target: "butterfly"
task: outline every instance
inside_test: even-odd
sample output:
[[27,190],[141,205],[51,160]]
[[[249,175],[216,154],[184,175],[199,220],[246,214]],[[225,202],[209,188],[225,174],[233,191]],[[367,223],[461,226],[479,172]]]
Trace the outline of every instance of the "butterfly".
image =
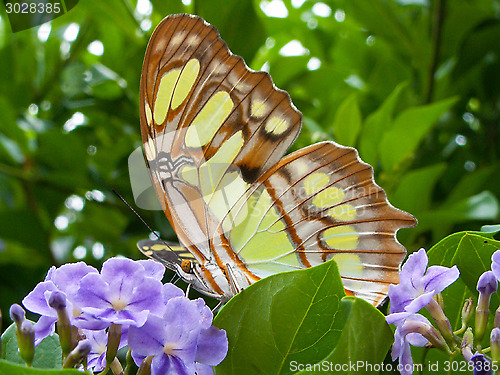
[[386,298],[389,284],[398,284],[398,270],[407,250],[396,240],[397,229],[416,225],[416,218],[388,203],[384,190],[374,182],[372,167],[360,160],[356,150],[330,141],[311,145],[284,156],[300,133],[302,117],[286,92],[275,87],[269,73],[250,70],[242,58],[233,54],[213,26],[196,16],[182,14],[168,16],[156,27],[146,50],[140,85],[140,113],[142,138],[146,160],[152,182],[165,214],[182,244],[172,249],[160,240],[143,240],[137,245],[144,254],[165,264],[202,293],[226,301],[253,283],[272,274],[315,266],[332,259],[336,261],[347,294],[358,296],[377,306]]

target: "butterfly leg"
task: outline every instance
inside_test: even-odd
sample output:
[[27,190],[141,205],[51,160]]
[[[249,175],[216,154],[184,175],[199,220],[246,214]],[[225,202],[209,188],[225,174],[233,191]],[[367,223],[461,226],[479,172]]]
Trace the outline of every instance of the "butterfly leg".
[[228,264],[226,264],[226,272],[229,282],[231,289],[234,294],[235,295],[244,289],[244,288],[240,286],[237,280],[237,278],[232,267]]
[[186,297],[189,298],[189,293],[191,288],[191,284],[189,283],[188,282],[185,294]]

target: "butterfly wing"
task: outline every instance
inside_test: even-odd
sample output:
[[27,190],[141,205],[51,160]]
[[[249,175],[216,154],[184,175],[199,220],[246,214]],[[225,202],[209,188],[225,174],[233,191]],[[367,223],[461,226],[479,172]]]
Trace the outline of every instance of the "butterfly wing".
[[174,271],[178,268],[175,265],[182,266],[182,260],[192,261],[196,261],[193,255],[182,246],[176,243],[163,241],[164,240],[157,240],[143,239],[138,242],[137,246],[142,253],[148,257],[157,261],[163,264],[168,268]]
[[[248,188],[260,176],[279,161],[300,132],[301,115],[292,105],[287,93],[275,88],[268,73],[250,71],[241,58],[232,54],[218,35],[216,29],[204,22],[201,18],[187,15],[179,15],[166,18],[155,30],[147,49],[141,79],[141,131],[148,165],[157,194],[161,201],[165,212],[181,241],[196,257],[201,263],[212,257],[211,240],[225,210],[218,202],[222,199],[237,200],[241,191]],[[235,189],[229,197],[222,197],[220,192],[230,185]]]
[[216,294],[228,297],[262,277],[286,270],[309,267],[334,258],[337,262],[347,289],[375,304],[386,294],[388,283],[397,282],[397,270],[405,252],[394,236],[399,228],[414,225],[415,218],[390,206],[382,189],[375,184],[371,168],[360,161],[355,150],[327,142],[310,146],[281,159],[300,131],[301,116],[291,102],[287,93],[276,88],[267,73],[251,71],[241,58],[232,54],[215,29],[196,16],[177,15],[166,18],[156,29],[147,48],[141,79],[141,131],[147,160],[155,189],[167,216],[182,244],[193,254],[199,265],[198,273]]
[[347,293],[363,298],[377,306],[387,295],[388,285],[398,283],[399,266],[405,255],[405,248],[396,240],[396,231],[400,228],[416,225],[414,217],[390,205],[383,190],[374,182],[372,168],[360,160],[355,149],[341,146],[333,142],[323,142],[302,149],[287,156],[255,183],[245,199],[250,205],[237,204],[225,220],[230,220],[234,225],[227,237],[229,247],[238,255],[250,277],[262,278],[275,273],[314,266],[332,259],[336,261]]

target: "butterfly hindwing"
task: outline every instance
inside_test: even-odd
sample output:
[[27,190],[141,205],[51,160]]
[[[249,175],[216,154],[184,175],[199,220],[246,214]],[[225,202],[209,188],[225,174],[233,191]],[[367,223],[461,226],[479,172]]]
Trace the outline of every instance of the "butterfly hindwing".
[[141,129],[146,157],[155,189],[167,216],[182,244],[197,260],[193,272],[206,288],[225,300],[260,278],[279,272],[314,266],[334,258],[337,263],[346,289],[376,305],[387,293],[388,283],[398,283],[398,268],[406,251],[397,241],[395,236],[397,229],[414,225],[416,220],[410,215],[391,206],[384,192],[374,181],[372,168],[361,161],[355,149],[328,142],[313,145],[283,157],[300,132],[301,115],[292,104],[287,93],[276,88],[268,73],[251,71],[241,58],[231,53],[214,28],[198,17],[187,15],[174,15],[163,20],[154,32],[147,49],[141,79]]

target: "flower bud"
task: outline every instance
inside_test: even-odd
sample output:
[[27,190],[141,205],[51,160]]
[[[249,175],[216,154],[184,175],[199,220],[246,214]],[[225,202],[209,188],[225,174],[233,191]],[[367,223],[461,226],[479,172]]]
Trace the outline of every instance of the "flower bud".
[[496,310],[495,314],[494,323],[494,327],[500,328],[500,307]]
[[433,327],[433,326],[426,323],[414,320],[407,320],[403,325],[403,333],[406,335],[410,333],[418,333],[425,337],[433,346],[444,351],[448,353],[450,351],[449,348],[440,332]]
[[66,296],[63,292],[57,291],[53,291],[55,292],[52,292],[48,300],[48,305],[53,308],[59,313],[59,311],[64,310],[65,310],[66,306]]
[[91,345],[90,341],[85,339],[79,342],[75,348],[70,352],[65,361],[62,368],[74,368],[83,362],[87,357],[91,350]]
[[106,363],[111,364],[116,356],[119,347],[121,336],[121,325],[119,325],[112,323],[109,329],[108,333],[108,337],[106,355]]
[[466,361],[470,361],[473,355],[472,349],[473,347],[474,336],[472,332],[472,329],[469,327],[466,331],[463,336],[461,347],[462,354]]
[[137,375],[151,375],[151,364],[153,357],[154,356],[147,356],[142,362],[138,370]]
[[70,351],[76,346],[72,339],[72,329],[66,306],[67,305],[66,296],[63,292],[57,291],[53,291],[49,297],[48,302],[49,306],[55,309],[57,313],[58,318],[57,322],[57,326],[60,342],[61,348],[63,353],[63,357],[69,356]]
[[491,271],[485,271],[480,277],[478,281],[477,288],[478,291],[483,294],[490,295],[498,290],[498,282],[493,272]]
[[434,320],[437,328],[446,341],[449,347],[453,349],[456,345],[453,335],[453,332],[451,324],[448,319],[440,305],[434,299],[425,307],[430,313]]
[[466,328],[469,324],[473,315],[474,309],[473,310],[474,305],[474,301],[472,297],[471,297],[467,299],[466,299],[463,306],[462,311],[462,316],[461,314],[462,320],[462,325]]
[[492,360],[494,364],[499,364],[500,358],[500,328],[496,327],[491,331],[490,339],[491,349],[491,354]]
[[21,328],[18,330],[17,335],[19,351],[21,357],[28,367],[31,367],[33,361],[35,344],[35,333],[33,325],[29,320],[24,320],[21,325]]
[[475,336],[478,348],[482,347],[481,346],[481,341],[484,336],[487,327],[489,312],[489,306],[492,293],[496,292],[498,287],[498,282],[493,272],[491,271],[487,271],[482,274],[478,280],[477,289],[479,292],[479,297],[478,304],[476,308],[475,329]]
[[25,319],[25,310],[18,304],[12,304],[9,310],[9,313],[11,320],[15,323],[18,330],[21,329],[22,324]]
[[442,309],[444,310],[444,300],[441,293],[439,293],[435,295],[434,294],[433,298],[439,305],[441,308]]

